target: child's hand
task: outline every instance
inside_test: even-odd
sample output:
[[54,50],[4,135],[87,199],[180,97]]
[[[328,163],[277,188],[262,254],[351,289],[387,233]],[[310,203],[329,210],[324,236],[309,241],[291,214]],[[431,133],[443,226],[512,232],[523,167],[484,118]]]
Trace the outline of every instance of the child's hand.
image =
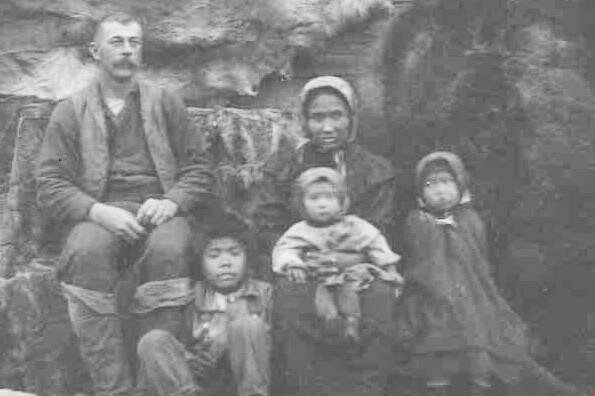
[[290,282],[301,284],[306,283],[307,275],[306,266],[302,263],[294,263],[286,266],[286,275]]
[[392,279],[393,282],[400,286],[403,286],[405,282],[403,277],[401,274],[397,272],[395,265],[391,265],[386,268],[386,271]]
[[188,361],[189,366],[194,375],[200,378],[208,378],[212,371],[214,367],[216,367],[218,362],[215,357],[210,354],[207,350],[198,350]]

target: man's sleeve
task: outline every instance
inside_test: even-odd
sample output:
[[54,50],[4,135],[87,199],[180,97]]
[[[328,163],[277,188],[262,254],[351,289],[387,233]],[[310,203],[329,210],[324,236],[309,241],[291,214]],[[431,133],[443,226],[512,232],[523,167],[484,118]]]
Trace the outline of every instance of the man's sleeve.
[[80,163],[80,156],[76,128],[78,128],[73,106],[70,101],[61,101],[54,109],[49,121],[41,148],[37,170],[37,197],[40,208],[57,221],[74,222],[86,220],[91,207],[96,201],[93,197],[82,191],[77,184],[77,180]]
[[165,92],[164,101],[168,131],[171,137],[179,167],[176,185],[165,194],[165,198],[177,203],[182,211],[189,211],[199,204],[208,202],[213,198],[215,185],[215,181],[212,170],[212,161],[205,149],[204,138],[190,121],[188,112],[182,99],[176,95]]

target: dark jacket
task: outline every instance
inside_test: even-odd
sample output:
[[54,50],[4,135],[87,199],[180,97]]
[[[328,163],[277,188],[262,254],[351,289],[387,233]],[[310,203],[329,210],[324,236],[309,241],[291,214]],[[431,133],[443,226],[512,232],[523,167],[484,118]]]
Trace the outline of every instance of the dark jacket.
[[271,325],[272,298],[273,290],[272,285],[266,282],[250,278],[248,278],[241,289],[239,294],[235,300],[230,302],[226,312],[222,312],[214,311],[209,296],[210,290],[205,281],[197,281],[193,288],[193,301],[189,303],[184,311],[183,319],[182,332],[180,336],[181,340],[185,345],[189,345],[193,343],[192,333],[193,327],[193,319],[196,312],[200,321],[199,325],[211,320],[214,314],[219,314],[228,315],[231,317],[238,315],[255,315],[259,317],[267,324]]
[[[110,162],[105,117],[101,102],[99,83],[96,82],[57,104],[49,121],[41,151],[37,174],[38,202],[42,210],[58,220],[66,222],[84,221],[91,206],[103,196],[108,176]],[[204,202],[212,193],[214,178],[209,168],[207,158],[201,150],[200,135],[190,127],[187,111],[183,102],[180,98],[160,88],[144,82],[139,82],[141,115],[147,145],[164,192],[164,197],[176,202],[182,211],[191,210],[197,203]]]

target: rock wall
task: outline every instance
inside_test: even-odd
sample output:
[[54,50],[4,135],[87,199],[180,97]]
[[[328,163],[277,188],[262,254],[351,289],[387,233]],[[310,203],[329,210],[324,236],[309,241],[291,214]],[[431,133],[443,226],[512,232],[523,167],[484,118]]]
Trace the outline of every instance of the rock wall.
[[118,10],[131,11],[147,20],[144,55],[145,63],[145,77],[178,90],[188,99],[199,105],[211,99],[219,101],[232,96],[257,96],[262,78],[272,74],[284,79],[292,77],[292,62],[297,53],[321,50],[325,45],[325,41],[352,25],[385,15],[393,9],[393,3],[387,0],[179,0],[166,2],[155,0],[102,1],[82,0],[78,1],[8,0],[0,3],[0,94],[23,96],[34,96],[45,99],[59,99],[82,87],[94,75],[94,66],[86,51],[86,43],[91,41],[92,21],[111,11]]

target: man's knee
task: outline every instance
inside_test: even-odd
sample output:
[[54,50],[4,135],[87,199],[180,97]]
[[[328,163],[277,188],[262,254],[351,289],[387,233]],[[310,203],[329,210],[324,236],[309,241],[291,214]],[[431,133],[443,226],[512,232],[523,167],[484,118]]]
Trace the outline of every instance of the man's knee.
[[191,244],[191,230],[187,220],[183,217],[175,217],[157,227],[152,231],[147,241],[148,248],[167,254],[177,255],[186,253]]
[[69,234],[62,253],[61,262],[61,273],[66,275],[66,281],[81,287],[99,291],[109,291],[113,286],[116,277],[118,260],[124,244],[117,236],[106,229],[92,222],[83,222],[76,225]]
[[165,330],[159,329],[155,329],[148,332],[141,337],[137,344],[137,352],[140,358],[145,358],[151,356],[157,352],[163,349],[174,337],[172,334]]
[[117,254],[122,245],[122,243],[114,233],[95,223],[91,222],[81,222],[74,226],[67,237],[64,249],[71,254],[86,255],[96,255]]
[[186,219],[182,217],[176,217],[154,229],[149,236],[147,240],[142,265],[146,274],[145,281],[166,279],[178,277],[188,276],[189,272],[189,266],[192,258],[191,229]]

